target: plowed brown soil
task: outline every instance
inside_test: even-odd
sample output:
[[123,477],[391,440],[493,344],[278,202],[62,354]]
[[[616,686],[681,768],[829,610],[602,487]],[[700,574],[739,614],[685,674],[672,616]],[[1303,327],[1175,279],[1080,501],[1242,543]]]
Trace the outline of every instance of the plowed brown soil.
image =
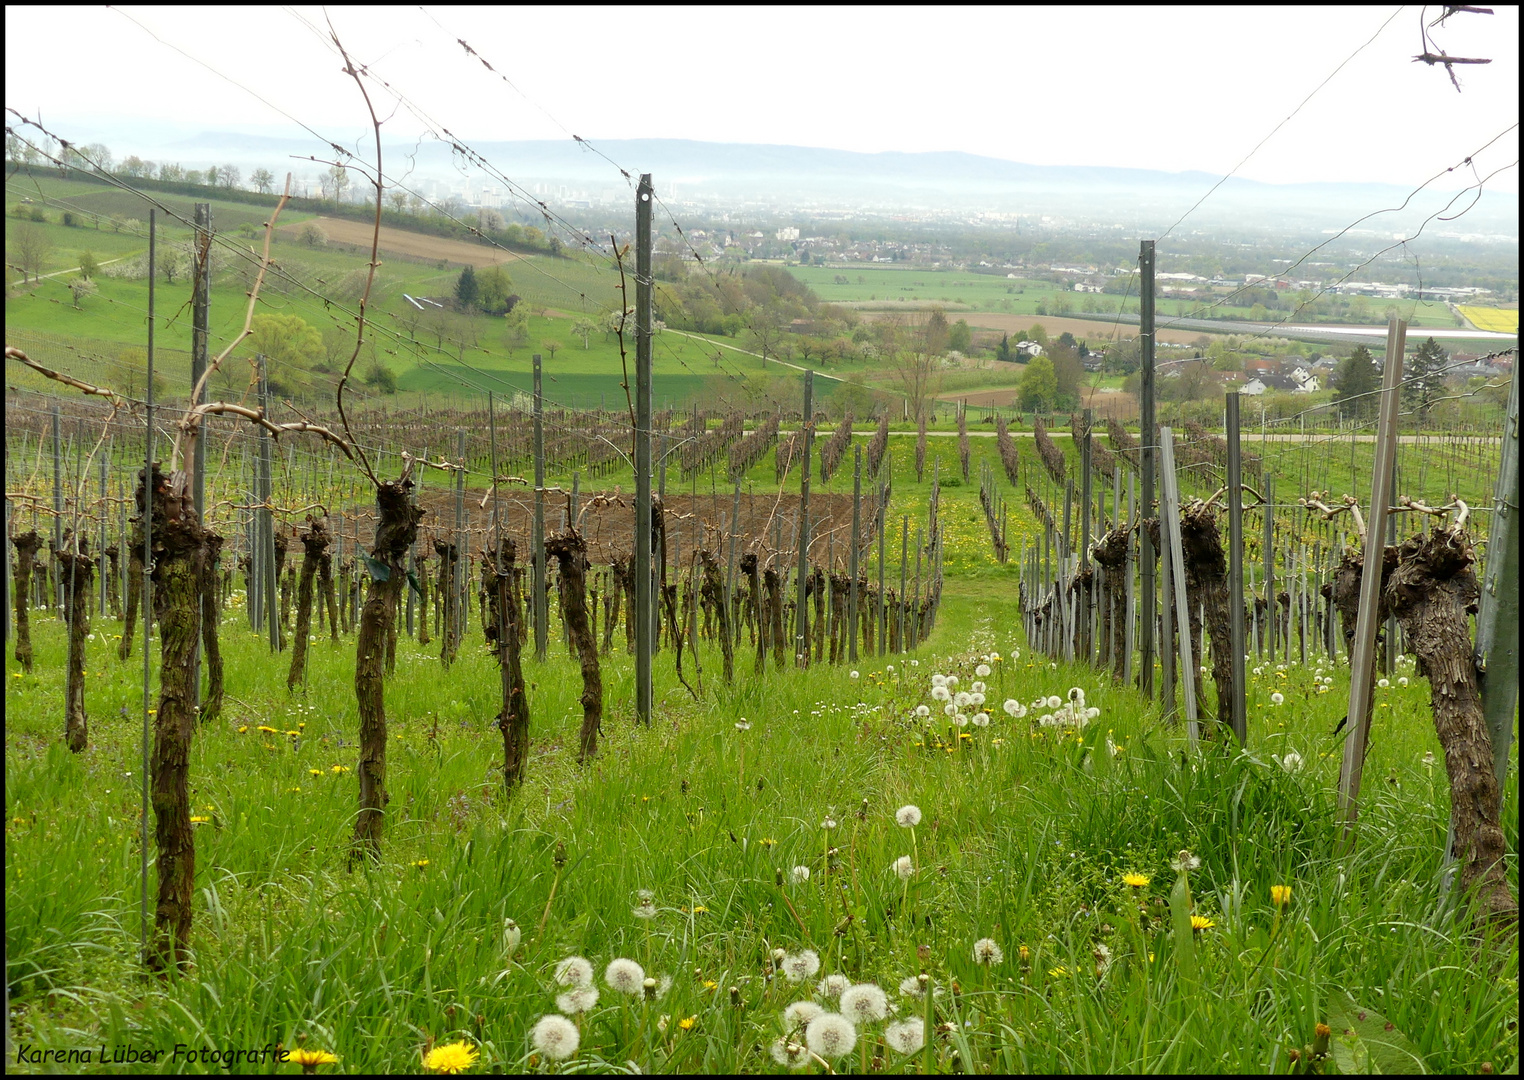
[[[394,252],[420,258],[445,260],[456,264],[482,266],[518,260],[524,256],[489,245],[432,236],[383,226],[380,231],[379,245],[382,252]],[[374,225],[354,220],[320,217],[312,220],[327,234],[331,242],[370,248]],[[279,231],[294,240],[306,221],[282,226]]]

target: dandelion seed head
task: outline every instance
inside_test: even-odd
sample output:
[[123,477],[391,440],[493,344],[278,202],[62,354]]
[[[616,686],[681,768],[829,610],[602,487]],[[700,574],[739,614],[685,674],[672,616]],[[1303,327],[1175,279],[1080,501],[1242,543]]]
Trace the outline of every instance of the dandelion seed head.
[[1058,709],[1063,705],[1063,701],[1058,695],[1051,695],[1046,700],[1046,707],[1052,709]]
[[794,1069],[800,1069],[806,1067],[811,1059],[805,1045],[783,1038],[779,1038],[772,1043],[770,1049],[771,1056],[779,1064]]
[[803,1028],[811,1021],[825,1012],[822,1006],[813,1001],[806,1000],[793,1003],[786,1008],[783,1015],[785,1028],[790,1031]]
[[825,977],[817,984],[816,995],[822,998],[829,999],[838,998],[842,992],[852,984],[846,976],[836,973]]
[[812,950],[804,950],[798,954],[786,955],[782,962],[782,969],[789,982],[796,984],[814,976],[819,970],[820,966],[819,955]]
[[799,884],[808,881],[810,877],[810,871],[808,866],[802,865],[797,865],[791,869],[792,880],[795,884]]
[[555,981],[562,986],[577,988],[584,988],[592,985],[594,974],[591,962],[580,956],[572,956],[559,961],[554,974]]
[[892,869],[901,880],[908,881],[913,877],[915,871],[911,857],[907,855],[899,857],[892,865]]
[[979,678],[985,678],[991,674],[991,669],[988,664],[980,663],[975,669],[975,675]]
[[922,811],[913,804],[906,804],[896,811],[895,818],[898,825],[907,828],[912,828],[919,824],[922,818]]
[[610,962],[606,969],[604,977],[610,988],[618,992],[633,996],[641,994],[644,986],[645,975],[641,966],[635,961],[625,958],[616,958]]
[[561,994],[556,997],[557,1008],[563,1013],[570,1015],[574,1015],[590,1011],[596,1004],[600,995],[596,987],[586,986],[574,989]]
[[866,1024],[884,1019],[888,1012],[888,1000],[884,991],[874,983],[859,983],[851,986],[842,993],[840,1001],[841,1014],[857,1024]]
[[916,706],[915,713],[916,716],[923,719],[929,717],[930,713],[929,707],[923,704],[921,704]]
[[547,1014],[538,1021],[531,1032],[531,1040],[537,1052],[552,1060],[563,1060],[575,1054],[580,1040],[580,1035],[575,1023],[563,1016],[555,1014]]
[[857,1037],[855,1028],[846,1017],[833,1013],[824,1013],[811,1020],[806,1029],[806,1041],[810,1050],[821,1058],[836,1059],[850,1053],[856,1044]]
[[936,700],[945,702],[951,700],[951,693],[944,684],[940,686],[934,686],[931,691],[931,697]]
[[920,1019],[910,1019],[887,1026],[884,1033],[885,1040],[890,1047],[902,1055],[911,1055],[919,1051],[924,1045],[924,1022]]
[[983,728],[988,726],[990,722],[990,718],[988,713],[982,711],[972,716],[972,722],[974,726]]
[[990,967],[995,966],[1003,962],[1004,957],[1003,950],[992,938],[981,938],[973,945],[973,959],[977,964]]
[[945,687],[947,682],[947,676],[943,674],[934,674],[931,678],[932,687]]

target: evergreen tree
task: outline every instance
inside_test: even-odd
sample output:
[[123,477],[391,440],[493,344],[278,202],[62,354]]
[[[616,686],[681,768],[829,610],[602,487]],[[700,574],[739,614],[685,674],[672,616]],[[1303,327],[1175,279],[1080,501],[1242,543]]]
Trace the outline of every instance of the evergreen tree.
[[463,311],[470,311],[476,308],[479,297],[479,287],[474,268],[467,265],[462,271],[455,287],[455,295],[457,306]]
[[1005,332],[996,350],[996,360],[1002,362],[1012,362],[1013,358],[1011,352],[1009,338],[1009,334]]
[[1363,345],[1357,347],[1349,358],[1340,363],[1334,374],[1333,381],[1336,391],[1333,401],[1338,407],[1340,417],[1344,419],[1367,418],[1376,414],[1378,397],[1373,391],[1379,390],[1380,380],[1375,363],[1368,349]]
[[1440,396],[1443,385],[1443,371],[1449,360],[1448,355],[1431,335],[1419,348],[1416,353],[1409,361],[1404,376],[1402,391],[1403,403],[1408,409],[1416,409],[1422,421],[1426,420],[1435,401]]

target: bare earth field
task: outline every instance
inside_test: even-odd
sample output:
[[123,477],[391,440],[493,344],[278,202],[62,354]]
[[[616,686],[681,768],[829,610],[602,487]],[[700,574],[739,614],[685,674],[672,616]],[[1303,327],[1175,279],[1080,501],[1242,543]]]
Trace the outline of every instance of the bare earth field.
[[[1092,319],[979,312],[967,317],[971,328],[1010,332],[1029,329],[1034,323],[1040,323],[1052,339],[1067,330],[1078,339],[1087,339],[1093,344],[1103,340],[1109,340],[1115,333],[1119,339],[1136,336],[1137,325],[1117,324],[1099,317]],[[1186,345],[1190,344],[1202,335],[1200,331],[1159,330],[1157,336],[1158,341]]]
[[[491,246],[464,241],[431,236],[383,226],[380,231],[379,245],[382,252],[394,252],[419,258],[448,261],[456,264],[483,266],[519,260],[524,256]],[[373,237],[373,225],[358,221],[320,217],[312,220],[327,234],[331,242],[368,247]],[[306,222],[282,226],[279,231],[293,238]]]

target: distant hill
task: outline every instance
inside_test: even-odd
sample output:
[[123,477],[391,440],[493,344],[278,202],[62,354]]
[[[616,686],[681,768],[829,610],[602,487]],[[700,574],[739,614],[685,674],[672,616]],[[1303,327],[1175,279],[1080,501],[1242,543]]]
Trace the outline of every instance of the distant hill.
[[[1094,221],[1113,217],[1125,227],[1169,224],[1219,180],[1214,174],[1087,166],[1034,165],[960,152],[868,153],[809,147],[664,139],[597,139],[597,149],[632,173],[651,172],[663,194],[676,185],[679,196],[778,203],[895,206],[1078,216]],[[1399,206],[1410,192],[1398,186],[1374,183],[1270,184],[1235,178],[1222,185],[1192,218],[1193,222],[1334,228],[1378,208]],[[162,124],[144,128],[140,145],[133,147],[134,130],[119,127],[99,136],[119,153],[178,160],[192,168],[215,161],[317,173],[322,165],[303,166],[300,156],[327,157],[332,151],[309,134],[246,134],[226,131],[174,132]],[[505,175],[524,185],[547,183],[584,191],[595,200],[626,190],[626,181],[604,156],[570,140],[477,141],[470,144]],[[446,143],[385,145],[389,172],[408,173],[415,179],[459,184],[459,161]],[[1487,192],[1460,222],[1428,228],[1518,236],[1517,196]],[[1451,194],[1425,192],[1403,213],[1375,218],[1372,228],[1412,233],[1424,217],[1445,205]]]

